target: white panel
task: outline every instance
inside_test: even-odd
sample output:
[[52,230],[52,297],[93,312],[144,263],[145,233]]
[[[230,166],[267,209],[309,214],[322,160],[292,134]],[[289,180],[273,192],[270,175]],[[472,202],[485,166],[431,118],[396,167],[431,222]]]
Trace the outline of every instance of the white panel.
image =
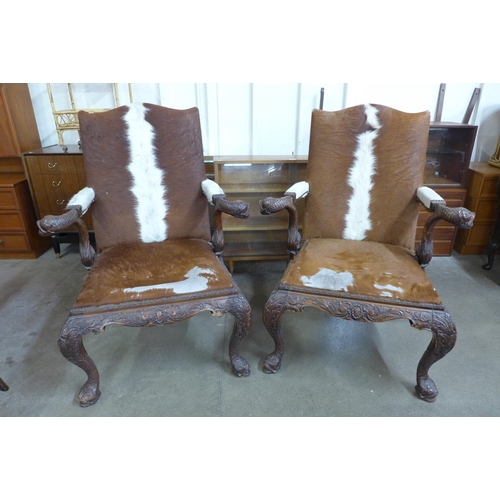
[[474,123],[479,124],[476,140],[476,146],[473,154],[472,161],[487,162],[492,155],[494,154],[500,134],[500,83],[484,83],[480,97],[478,109],[476,116],[473,115]]
[[[161,104],[160,89],[160,84],[156,83],[141,83],[139,84],[131,84],[132,88],[133,100],[135,102],[142,103]],[[127,104],[130,102],[128,84],[119,84],[120,104]]]
[[[218,126],[219,148],[214,150],[212,154],[231,155],[243,155],[252,154],[252,93],[251,84],[242,83],[237,84],[217,83],[218,115]],[[212,133],[212,121],[210,133]]]
[[[187,109],[196,106],[197,97],[196,84],[192,83],[170,83],[166,84],[159,84],[160,90],[160,104],[163,106],[175,109]],[[143,102],[138,99],[133,98],[137,102]]]
[[298,155],[307,155],[309,148],[311,117],[313,109],[319,109],[321,96],[321,88],[324,88],[323,106],[323,110],[330,111],[334,111],[343,108],[345,84],[340,83],[336,84],[311,83],[300,84],[300,99],[297,112],[296,122],[296,139],[294,152]]
[[253,154],[266,155],[266,154],[291,155],[296,149],[297,121],[297,110],[299,102],[299,84],[263,84],[259,83],[253,85]]
[[29,83],[28,85],[29,89],[38,130],[42,147],[50,146],[58,143],[56,129],[46,85],[45,83]]
[[[416,84],[406,83],[399,83],[395,84],[387,83],[347,83],[345,107],[368,103],[386,105],[405,112],[417,112],[428,110],[431,112],[431,119],[434,119],[439,90],[439,83],[435,84],[420,83]],[[443,120],[446,119],[443,112]]]

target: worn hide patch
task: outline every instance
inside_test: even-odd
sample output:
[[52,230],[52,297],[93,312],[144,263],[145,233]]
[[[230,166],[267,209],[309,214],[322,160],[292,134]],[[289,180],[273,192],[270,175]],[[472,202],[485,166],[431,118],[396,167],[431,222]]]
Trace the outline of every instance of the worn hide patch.
[[216,273],[209,269],[204,269],[197,267],[195,267],[185,274],[185,280],[170,283],[166,283],[143,286],[138,286],[131,288],[126,288],[122,291],[126,293],[140,294],[152,290],[166,290],[171,291],[176,294],[183,294],[192,293],[208,289],[208,279],[206,275],[214,276],[217,281]]
[[343,291],[348,291],[348,287],[353,285],[353,276],[349,271],[341,272],[337,272],[331,269],[321,268],[314,276],[302,276],[301,280],[305,287],[306,286],[314,288],[323,289]]

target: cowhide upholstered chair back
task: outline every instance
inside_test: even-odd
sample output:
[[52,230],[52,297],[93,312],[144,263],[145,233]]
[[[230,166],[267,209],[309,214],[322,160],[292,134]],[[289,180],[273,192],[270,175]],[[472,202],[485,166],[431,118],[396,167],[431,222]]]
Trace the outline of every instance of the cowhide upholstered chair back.
[[172,239],[194,238],[210,240],[210,230],[207,201],[201,189],[201,182],[206,178],[199,115],[199,109],[177,110],[151,104],[130,104],[109,111],[94,113],[79,111],[79,119],[87,185],[95,191],[95,201],[92,206],[93,223],[98,250],[117,244],[144,242],[156,242]]
[[419,206],[416,196],[417,188],[423,185],[423,179],[430,117],[429,112],[407,113],[383,106],[373,105],[361,105],[333,112],[314,110],[312,116],[310,145],[307,178],[310,188],[307,198],[304,218],[303,239],[320,238],[330,238],[373,241],[403,246],[413,251]]

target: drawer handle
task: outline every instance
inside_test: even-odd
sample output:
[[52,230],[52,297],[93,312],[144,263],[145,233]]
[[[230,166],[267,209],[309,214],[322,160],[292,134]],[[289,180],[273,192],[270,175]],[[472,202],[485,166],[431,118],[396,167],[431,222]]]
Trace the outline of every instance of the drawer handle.
[[52,186],[54,187],[58,187],[61,183],[63,181],[59,181],[56,185],[55,181],[52,181]]
[[56,200],[57,205],[61,205],[65,202],[64,198],[62,201]]
[[51,163],[48,163],[48,167],[49,169],[53,169],[53,168],[57,167],[57,162],[52,165]]

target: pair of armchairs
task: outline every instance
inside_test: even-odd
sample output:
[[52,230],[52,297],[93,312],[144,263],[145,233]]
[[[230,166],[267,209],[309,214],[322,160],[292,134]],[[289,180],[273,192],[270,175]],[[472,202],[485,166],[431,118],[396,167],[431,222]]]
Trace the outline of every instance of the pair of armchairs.
[[[185,319],[208,309],[213,315],[231,314],[235,321],[229,345],[230,368],[237,377],[250,375],[249,363],[239,354],[239,344],[251,329],[251,308],[222,261],[223,246],[222,213],[241,218],[249,217],[248,203],[227,200],[222,189],[205,175],[199,114],[197,109],[175,110],[151,104],[134,104],[99,113],[79,112],[79,117],[87,185],[70,200],[65,215],[44,217],[38,224],[41,234],[50,235],[76,225],[80,238],[81,260],[90,272],[62,330],[58,344],[63,356],[86,372],[87,380],[78,394],[81,407],[96,403],[100,395],[98,370],[81,342],[85,334],[102,332],[109,323],[139,327],[162,325]],[[422,186],[429,124],[429,112],[410,114],[379,105],[365,105],[334,112],[314,110],[312,117],[311,139],[306,182],[295,184],[281,197],[261,200],[261,212],[268,215],[283,209],[289,211],[288,249],[291,257],[283,277],[264,307],[263,320],[276,346],[264,363],[264,372],[273,373],[279,369],[285,347],[279,321],[285,311],[302,311],[304,307],[314,307],[331,315],[354,321],[383,321],[406,318],[414,327],[432,331],[432,339],[417,368],[417,394],[426,401],[434,401],[438,391],[427,370],[455,346],[456,328],[423,269],[432,258],[432,228],[441,218],[459,227],[470,228],[475,215],[463,208],[447,208],[442,197]],[[413,252],[419,201],[431,212],[420,246]],[[81,217],[91,207],[98,253],[90,245],[88,232]],[[295,199],[307,196],[302,239],[298,229]],[[214,228],[211,233],[207,203],[214,205]]]

